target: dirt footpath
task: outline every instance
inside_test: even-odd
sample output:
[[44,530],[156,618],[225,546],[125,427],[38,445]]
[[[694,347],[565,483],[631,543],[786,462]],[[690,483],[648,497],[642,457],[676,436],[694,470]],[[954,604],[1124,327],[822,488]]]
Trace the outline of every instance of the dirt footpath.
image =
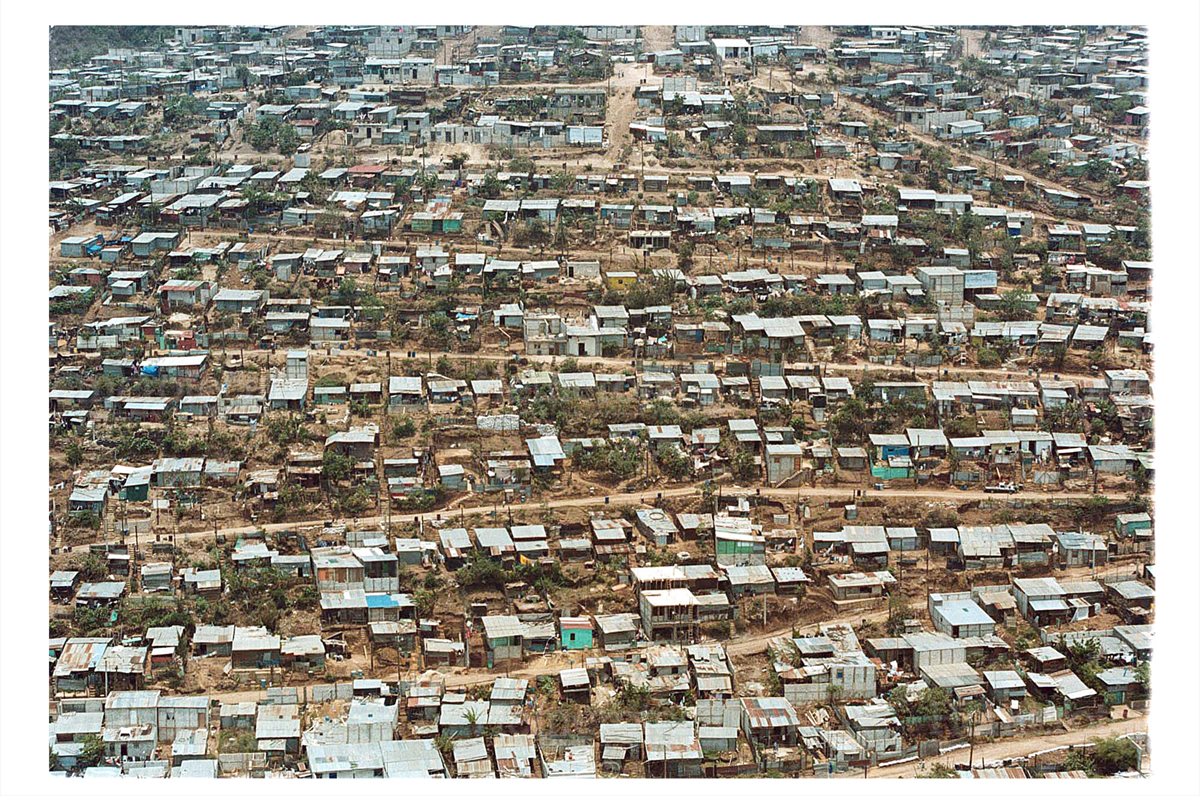
[[[995,762],[1022,757],[1046,750],[1070,745],[1087,743],[1098,737],[1106,737],[1135,732],[1146,732],[1148,725],[1145,717],[1102,723],[1059,733],[1046,733],[1028,737],[1021,737],[976,745],[974,757],[976,765],[985,762]],[[870,769],[867,774],[867,778],[914,778],[922,768],[927,769],[935,763],[941,763],[951,767],[958,763],[966,763],[969,750],[962,749],[949,752],[934,758],[913,761],[895,766]],[[837,777],[862,777],[858,771],[849,771]]]
[[642,34],[644,42],[643,50],[648,51],[656,51],[674,48],[674,26],[648,26],[642,26]]
[[[514,505],[514,509],[569,508],[603,508],[656,502],[656,496],[674,498],[698,495],[703,491],[699,485],[608,495],[608,504],[599,496],[564,498]],[[956,490],[891,489],[869,495],[891,500],[913,499],[946,500],[964,502],[971,500],[995,499],[999,496],[979,490]],[[849,498],[857,486],[840,487],[801,487],[781,489],[760,488],[759,495],[783,500],[820,497]],[[228,539],[257,531],[275,532],[323,527],[326,518],[221,528],[217,530]],[[1048,493],[1025,491],[1016,498],[1028,501],[1037,498],[1064,500],[1095,497],[1090,491],[1063,491]],[[428,522],[448,515],[446,509],[413,514],[397,512],[391,515],[397,523],[418,517]],[[338,518],[339,522],[360,525],[379,525],[387,519],[383,516],[372,515],[352,518]],[[192,531],[182,531],[175,534],[176,542],[215,537],[212,529]],[[491,513],[496,510],[496,504],[456,508],[453,513],[465,516]],[[71,548],[70,552],[85,552],[90,545],[79,545]],[[744,487],[726,487],[726,491],[752,491]]]

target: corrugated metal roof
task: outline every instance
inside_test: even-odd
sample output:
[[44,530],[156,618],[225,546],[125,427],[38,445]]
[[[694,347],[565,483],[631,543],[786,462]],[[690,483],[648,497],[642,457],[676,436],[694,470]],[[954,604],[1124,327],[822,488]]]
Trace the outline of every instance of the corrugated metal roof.
[[762,697],[758,698],[743,698],[742,706],[752,728],[791,728],[799,726],[800,722],[795,710],[790,701],[782,697]]

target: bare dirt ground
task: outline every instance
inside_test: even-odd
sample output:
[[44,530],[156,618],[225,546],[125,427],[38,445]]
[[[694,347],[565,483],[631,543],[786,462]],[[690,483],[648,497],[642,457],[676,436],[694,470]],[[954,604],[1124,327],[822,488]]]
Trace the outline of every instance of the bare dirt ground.
[[625,152],[632,146],[633,140],[629,125],[635,118],[637,105],[634,95],[635,88],[645,77],[643,65],[622,63],[614,65],[614,85],[610,88],[605,115],[605,123],[608,140],[608,146],[600,163],[608,167],[623,160]]
[[642,27],[641,31],[644,42],[644,50],[651,51],[665,50],[674,47],[674,26],[667,25],[663,26],[656,26],[648,25]]
[[[583,508],[600,509],[625,505],[652,504],[667,498],[697,497],[702,494],[701,486],[683,486],[607,495],[607,499],[599,496],[570,497],[512,505],[514,509],[524,508],[533,511],[544,509]],[[331,517],[327,514],[315,519],[217,528],[215,532],[211,525],[202,530],[182,530],[174,535],[177,543],[213,538],[217,533],[229,540],[258,531],[273,533],[290,530],[319,528]],[[496,513],[497,504],[487,504],[414,514],[398,511],[390,515],[366,515],[340,521],[360,526],[380,525],[390,520],[419,520],[430,522],[443,518],[474,516]],[[726,492],[743,492],[784,501],[805,499],[842,498],[849,502],[856,487],[797,487],[784,489],[733,486],[724,488]],[[934,489],[888,489],[878,495],[890,501],[921,499],[963,502],[974,500],[993,499],[997,496],[980,490]],[[1086,491],[1032,492],[1027,491],[1017,497],[1028,502],[1039,500],[1078,500],[1096,496]],[[89,545],[75,545],[64,552],[85,552]]]
[[[1135,732],[1145,732],[1148,728],[1147,718],[1143,717],[1117,721],[1102,721],[1097,724],[1055,733],[1046,733],[991,742],[976,744],[974,755],[976,765],[984,762],[993,763],[1026,756],[1049,749],[1090,742],[1097,737],[1106,737]],[[969,750],[957,750],[934,757],[892,766],[874,768],[868,771],[867,778],[913,778],[937,762],[952,767],[956,764],[966,762]],[[843,778],[858,778],[863,776],[860,772],[852,770],[837,776]]]
[[[448,690],[488,684],[498,677],[526,678],[532,680],[541,675],[553,674],[563,669],[582,665],[590,651],[557,651],[529,659],[516,669],[452,668],[438,668]],[[724,641],[727,655],[741,658],[764,653],[772,640],[791,635],[794,623],[774,630],[736,635]],[[210,686],[228,685],[234,679],[220,675],[224,662],[213,659],[193,660],[191,668],[201,671]],[[396,669],[380,667],[374,670],[369,669],[369,659],[358,654],[353,662],[336,662],[338,673],[348,674],[349,667],[363,669],[368,676],[387,678],[396,676]],[[211,698],[223,702],[235,702],[259,700],[264,695],[261,689],[226,689],[208,693]],[[861,612],[839,616],[820,615],[820,621],[829,623],[842,622],[857,624],[861,621],[877,622],[887,618],[885,611]],[[294,679],[289,675],[288,686],[310,685],[329,682],[332,678]],[[812,620],[801,621],[800,627],[815,624],[815,615]]]
[[814,45],[823,49],[827,49],[833,45],[837,38],[830,27],[826,26],[806,26],[801,29],[799,37],[800,43]]
[[985,30],[978,28],[958,28],[956,33],[963,45],[963,58],[982,57],[986,51],[983,41]]
[[[1011,174],[1020,175],[1026,179],[1030,185],[1039,184],[1062,191],[1074,191],[1071,187],[1037,175],[1007,162],[1001,165],[984,157],[954,147],[952,158],[956,164],[969,164],[977,167],[989,174],[994,168],[1001,174]],[[857,115],[862,116],[866,122],[879,122],[888,126],[902,128],[908,136],[924,144],[935,147],[948,147],[947,142],[897,122],[892,118],[853,98],[842,97],[838,100]]]

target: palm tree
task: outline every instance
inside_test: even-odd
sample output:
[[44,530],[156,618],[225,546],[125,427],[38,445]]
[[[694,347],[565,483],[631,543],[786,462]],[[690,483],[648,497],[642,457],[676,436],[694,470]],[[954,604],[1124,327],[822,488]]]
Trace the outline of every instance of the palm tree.
[[439,734],[433,740],[437,750],[444,755],[448,755],[452,752],[454,737],[446,734]]
[[472,735],[477,733],[479,725],[479,712],[474,708],[468,708],[465,713],[465,718],[467,721]]

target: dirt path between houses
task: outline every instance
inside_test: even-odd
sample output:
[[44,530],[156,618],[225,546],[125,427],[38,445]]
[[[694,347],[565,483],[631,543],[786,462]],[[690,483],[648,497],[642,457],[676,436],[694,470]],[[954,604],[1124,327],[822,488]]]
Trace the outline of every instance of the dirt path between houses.
[[[723,642],[728,657],[746,657],[764,653],[774,639],[793,636],[793,631],[804,633],[818,630],[818,625],[844,623],[856,626],[862,623],[877,623],[887,619],[890,611],[883,609],[857,610],[821,617],[819,609],[812,609],[804,618],[785,626],[766,631],[751,632],[733,636]],[[533,680],[542,675],[552,674],[562,669],[582,665],[592,651],[558,651],[531,658],[514,670],[474,668],[470,672],[461,667],[437,669],[448,689],[457,689],[486,684],[501,676]],[[1102,731],[1096,726],[1074,730],[1075,739],[1063,734],[1045,734],[1030,739],[1012,740],[977,746],[977,759],[997,760],[1016,757],[1063,745],[1085,742],[1102,733],[1109,735],[1145,729],[1145,718],[1139,717],[1120,722]],[[261,688],[207,693],[210,698],[223,702],[260,701],[266,693]],[[915,770],[913,763],[872,770],[871,777],[907,777],[907,770]],[[388,680],[396,676],[393,667],[378,667],[367,676]],[[1058,573],[1061,578],[1082,577],[1088,574],[1088,568],[1071,568]],[[966,758],[961,751],[940,757],[950,764]],[[328,683],[330,679],[305,681],[291,685],[298,686]]]
[[633,140],[630,124],[634,119],[637,111],[637,102],[634,95],[635,89],[645,77],[646,69],[645,65],[622,63],[613,64],[614,74],[609,88],[604,123],[608,138],[608,146],[600,163],[611,169],[612,165],[623,161],[626,156],[626,150],[632,146]]
[[[654,504],[659,496],[664,499],[702,495],[702,486],[694,485],[599,496],[565,498],[507,505],[500,503],[410,514],[398,511],[389,516],[377,515],[348,518],[335,518],[337,522],[356,526],[380,526],[390,518],[399,522],[411,519],[429,522],[456,515],[462,517],[492,513],[503,507],[536,512],[543,509],[574,508],[610,508],[629,505]],[[181,532],[175,534],[176,543],[214,538],[214,534],[222,535],[228,540],[259,531],[276,532],[320,529],[331,516],[316,519]],[[772,488],[725,486],[722,490],[728,494],[755,494],[784,502],[809,498],[842,498],[848,501],[861,486]],[[877,497],[889,500],[943,500],[961,502],[1008,497],[974,490],[889,489],[877,492],[864,489],[864,497]],[[1054,500],[1076,500],[1094,497],[1094,493],[1077,491],[1047,492],[1026,491],[1012,498],[1028,502]],[[88,552],[92,544],[74,546],[65,552]]]
[[876,611],[857,611],[848,614],[821,619],[817,623],[807,622],[770,631],[731,638],[724,643],[726,654],[731,657],[755,655],[766,652],[770,643],[779,638],[792,636],[793,630],[805,631],[809,630],[816,631],[818,625],[824,624],[847,623],[856,626],[864,621],[871,623],[887,620],[889,612],[885,609]]
[[[877,121],[891,128],[896,127],[904,131],[906,135],[929,146],[947,148],[952,154],[952,161],[956,164],[970,164],[980,168],[984,174],[990,174],[993,168],[993,161],[953,146],[948,142],[921,132],[853,98],[843,95],[838,99],[846,103],[847,107],[862,115],[869,122]],[[995,161],[995,168],[999,174],[1010,174],[1021,175],[1031,184],[1040,184],[1057,190],[1075,192],[1074,188],[1040,176],[1016,166],[1007,161]]]
[[[461,667],[448,668],[452,671],[437,670],[448,689],[458,689],[490,683],[497,677],[523,678],[531,681],[542,675],[553,674],[560,670],[583,664],[586,658],[595,654],[590,651],[558,651],[533,657],[514,670],[474,668],[468,673]],[[805,623],[797,626],[791,625],[773,630],[733,637],[723,642],[728,656],[745,656],[763,653],[772,640],[792,635],[794,628],[815,629],[815,623]],[[262,700],[266,692],[261,689],[248,689],[226,692],[210,692],[207,696],[214,700],[230,703]],[[888,611],[858,612],[820,620],[821,624],[842,623],[858,624],[863,620],[874,622],[886,619]],[[393,679],[396,674],[393,668],[380,668],[372,671],[374,678]],[[331,679],[306,681],[288,686],[293,687],[330,683]]]
[[[898,363],[891,365],[861,361],[855,362],[820,361],[823,375],[848,375],[868,373],[906,373],[940,378],[945,373],[958,380],[990,380],[1029,381],[1035,378],[1024,368],[986,368],[948,364],[912,367]],[[464,361],[512,361],[514,352],[449,353],[415,349],[411,350],[373,350],[377,359],[407,360],[409,351],[415,353],[413,360],[434,364],[443,357]],[[712,362],[723,367],[725,359],[717,355],[692,359],[670,358],[645,359],[642,366],[673,366],[688,367],[699,363]],[[633,368],[634,359],[596,356],[586,358],[587,364],[593,368],[604,367],[617,371]],[[340,356],[364,356],[368,347],[341,348],[328,351],[310,346],[310,352],[334,360]],[[556,366],[571,357],[534,355],[519,353],[519,357],[531,366]],[[1091,372],[1047,369],[1040,372],[1055,375],[1063,379],[1080,378],[1095,379],[1096,375]],[[245,357],[258,358],[269,355],[278,355],[283,348],[273,351],[254,348],[229,347],[230,352],[237,351]],[[1142,367],[1152,374],[1149,367]]]
[[[1091,742],[1094,738],[1114,736],[1127,733],[1148,731],[1148,723],[1145,716],[1117,721],[1102,721],[1096,724],[1055,733],[1041,733],[1037,735],[976,744],[974,758],[976,764],[1001,762],[1007,759],[1021,758],[1050,749]],[[955,750],[939,756],[892,766],[880,767],[868,770],[867,778],[915,778],[924,766],[926,770],[935,763],[941,763],[952,767],[956,764],[966,762],[969,750]],[[837,775],[843,778],[862,777],[861,773],[853,770]]]

